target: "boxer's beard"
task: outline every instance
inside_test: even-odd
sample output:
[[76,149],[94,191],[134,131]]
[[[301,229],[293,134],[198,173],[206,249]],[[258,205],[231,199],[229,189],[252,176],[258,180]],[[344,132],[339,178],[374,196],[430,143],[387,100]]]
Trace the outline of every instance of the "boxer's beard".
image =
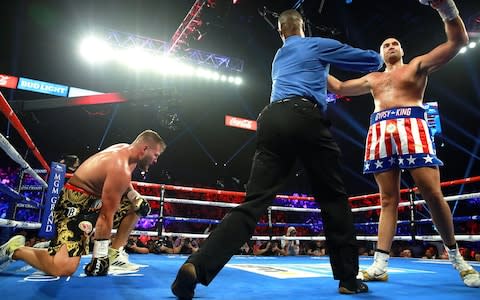
[[148,162],[148,158],[146,157],[142,158],[138,163],[139,164],[137,164],[140,169],[146,172],[148,172],[149,166]]

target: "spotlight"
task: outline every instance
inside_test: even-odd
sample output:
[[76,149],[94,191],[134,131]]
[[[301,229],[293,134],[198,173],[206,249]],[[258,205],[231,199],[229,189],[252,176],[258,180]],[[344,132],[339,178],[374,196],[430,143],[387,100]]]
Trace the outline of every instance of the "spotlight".
[[113,50],[111,48],[107,43],[95,37],[91,36],[86,38],[81,42],[80,49],[80,54],[87,60],[91,62],[101,62],[109,59],[112,55]]
[[467,51],[467,47],[462,47],[459,52],[461,54],[465,53]]
[[234,84],[238,85],[242,84],[243,81],[242,78],[238,77],[235,77],[234,80]]
[[476,46],[476,42],[470,42],[468,46],[470,48],[475,48]]

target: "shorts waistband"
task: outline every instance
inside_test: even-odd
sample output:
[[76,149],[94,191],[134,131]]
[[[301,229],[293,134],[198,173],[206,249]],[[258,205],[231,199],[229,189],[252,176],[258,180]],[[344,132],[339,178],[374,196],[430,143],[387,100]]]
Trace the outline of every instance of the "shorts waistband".
[[412,106],[410,107],[399,107],[376,112],[371,115],[370,121],[370,125],[385,120],[405,118],[409,118],[426,119],[426,111],[424,108],[417,106]]
[[98,197],[98,195],[96,195],[81,188],[67,182],[64,186],[64,189],[68,189],[69,190],[78,192],[92,196]]

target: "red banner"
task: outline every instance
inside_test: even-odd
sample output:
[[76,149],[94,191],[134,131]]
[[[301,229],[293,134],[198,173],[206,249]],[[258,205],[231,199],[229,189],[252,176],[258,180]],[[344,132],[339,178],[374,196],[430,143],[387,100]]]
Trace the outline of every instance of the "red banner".
[[117,93],[102,93],[104,94],[92,95],[84,96],[71,98],[71,100],[69,100],[69,104],[74,106],[79,105],[85,105],[104,104],[117,103],[122,102],[126,102],[127,100]]
[[257,122],[254,120],[245,119],[226,115],[225,118],[225,124],[226,126],[240,128],[255,131],[257,130]]
[[4,87],[14,89],[16,89],[18,81],[18,78],[14,76],[4,75],[5,74],[0,74],[0,87]]

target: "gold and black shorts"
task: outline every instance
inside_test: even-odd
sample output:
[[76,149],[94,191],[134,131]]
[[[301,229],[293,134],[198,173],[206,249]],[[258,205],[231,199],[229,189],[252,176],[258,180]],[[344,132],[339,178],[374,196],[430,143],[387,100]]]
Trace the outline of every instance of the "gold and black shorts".
[[[54,222],[56,229],[56,234],[51,241],[48,249],[49,255],[55,255],[63,245],[66,245],[69,257],[85,255],[89,253],[89,244],[91,232],[95,226],[102,205],[102,201],[99,197],[71,184],[66,183],[61,192],[53,212]],[[126,196],[122,197],[119,210],[114,214],[113,228],[118,228],[122,220],[132,209],[132,205]]]

